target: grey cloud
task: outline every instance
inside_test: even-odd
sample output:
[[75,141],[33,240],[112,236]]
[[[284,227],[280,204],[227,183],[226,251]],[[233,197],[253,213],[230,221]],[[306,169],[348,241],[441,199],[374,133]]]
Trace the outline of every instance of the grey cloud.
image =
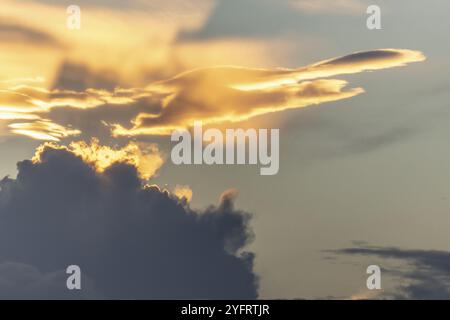
[[410,266],[405,270],[393,270],[389,272],[395,276],[408,280],[408,284],[398,286],[397,291],[391,294],[390,298],[403,299],[450,299],[450,252],[435,250],[414,250],[402,249],[394,247],[380,247],[364,245],[350,248],[346,248],[332,251],[334,253],[342,255],[379,257],[385,259],[395,259],[405,262]]
[[[179,299],[252,299],[257,297],[257,278],[253,271],[253,254],[242,250],[254,238],[249,226],[250,214],[234,209],[232,193],[225,193],[218,206],[212,206],[200,211],[191,209],[188,205],[156,187],[144,187],[134,167],[124,164],[115,164],[102,173],[97,173],[87,164],[70,152],[48,147],[41,153],[41,162],[22,161],[18,165],[17,179],[4,178],[0,185],[0,264],[12,261],[17,264],[27,265],[29,270],[38,270],[41,276],[56,273],[72,264],[79,265],[84,275],[90,280],[97,294],[107,298],[133,299],[137,298],[156,299],[164,298]],[[24,292],[17,290],[17,295],[29,296],[26,286],[22,286]],[[41,291],[32,293],[45,297],[48,293],[44,286]],[[59,297],[68,298],[66,292]],[[55,278],[58,283],[64,279]]]
[[434,250],[409,250],[392,247],[374,247],[369,246],[365,247],[347,248],[335,251],[339,253],[354,255],[373,255],[388,258],[407,260],[421,266],[430,266],[437,270],[444,272],[450,272],[450,252]]
[[342,65],[352,64],[359,63],[363,63],[367,61],[373,61],[378,59],[382,60],[393,59],[401,57],[402,53],[394,51],[386,50],[373,50],[371,51],[359,52],[336,58],[329,60],[325,63],[321,64],[325,66],[335,65],[333,66]]

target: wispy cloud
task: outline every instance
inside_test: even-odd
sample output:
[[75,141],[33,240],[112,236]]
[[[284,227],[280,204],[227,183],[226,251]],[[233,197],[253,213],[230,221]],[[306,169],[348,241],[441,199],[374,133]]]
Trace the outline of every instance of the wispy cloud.
[[[58,141],[63,138],[76,135],[80,135],[81,131],[74,129],[67,128],[58,124],[52,122],[46,119],[29,122],[21,122],[9,124],[8,126],[13,133],[23,135],[37,140]],[[20,115],[17,116],[24,120],[24,115]],[[26,116],[35,116],[33,115],[25,115]]]
[[129,136],[151,134],[169,134],[172,130],[191,126],[195,120],[201,120],[205,123],[219,123],[227,121],[235,122],[249,119],[255,116],[290,109],[299,108],[352,97],[363,92],[363,88],[344,89],[348,82],[343,80],[326,78],[338,75],[402,66],[408,63],[425,60],[423,53],[409,50],[383,49],[357,53],[342,57],[323,61],[306,67],[295,69],[275,69],[271,70],[234,67],[216,67],[199,69],[183,73],[169,80],[152,84],[145,89],[154,95],[158,94],[162,96],[161,109],[158,113],[141,113],[133,121],[134,126],[128,129],[119,125],[114,126],[113,134]]
[[13,133],[23,134],[36,139],[57,141],[64,137],[80,134],[79,128],[70,128],[71,122],[68,118],[65,124],[53,122],[53,110],[60,108],[80,110],[80,114],[74,113],[79,117],[83,110],[118,106],[126,109],[140,104],[136,114],[131,114],[128,123],[106,121],[107,108],[98,115],[99,125],[107,123],[112,129],[112,136],[169,135],[173,130],[190,127],[194,121],[201,120],[206,124],[243,121],[256,116],[285,110],[305,107],[350,98],[365,91],[360,87],[345,90],[348,81],[332,78],[336,76],[403,66],[409,63],[422,61],[426,58],[421,52],[401,49],[382,49],[352,54],[319,62],[308,66],[295,69],[260,69],[230,66],[221,66],[197,69],[185,72],[167,80],[155,82],[143,88],[116,89],[112,90],[100,89],[88,89],[81,91],[55,89],[51,90],[25,85],[10,86],[0,90],[0,119],[12,121],[9,125]]
[[[384,272],[398,281],[399,285],[391,292],[384,292],[381,296],[385,298],[408,299],[450,299],[450,252],[435,250],[423,250],[405,249],[394,247],[384,247],[370,246],[365,244],[352,247],[331,251],[336,254],[351,256],[360,256],[377,257],[383,259],[385,267],[389,263],[387,260],[395,260],[407,263],[402,269],[397,268],[393,269],[386,268]],[[362,298],[374,298],[363,293]],[[361,297],[359,294],[355,296]]]
[[5,42],[17,42],[21,43],[24,42],[37,46],[48,46],[52,47],[61,48],[64,46],[59,40],[52,35],[44,31],[39,30],[32,27],[27,26],[23,24],[6,20],[6,22],[3,17],[0,23],[0,41]]

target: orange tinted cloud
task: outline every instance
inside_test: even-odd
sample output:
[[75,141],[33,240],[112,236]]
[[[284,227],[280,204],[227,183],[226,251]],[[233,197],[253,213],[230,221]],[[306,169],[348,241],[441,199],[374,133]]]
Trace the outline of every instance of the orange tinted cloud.
[[66,150],[82,158],[84,162],[88,163],[99,172],[102,172],[114,164],[119,163],[125,163],[136,167],[141,178],[146,179],[153,177],[164,163],[164,157],[155,144],[139,144],[132,142],[121,148],[113,148],[108,146],[100,145],[98,140],[94,139],[89,143],[79,141],[70,143],[69,146],[60,146],[54,143],[46,143],[38,147],[33,159],[34,162],[40,162],[42,153],[48,145],[55,149],[61,149]]
[[[421,52],[401,49],[382,49],[352,54],[319,62],[308,66],[295,69],[261,69],[230,66],[222,66],[196,69],[182,73],[170,79],[153,83],[143,88],[115,89],[111,91],[106,90],[88,89],[83,91],[63,90],[51,90],[25,85],[7,86],[0,91],[0,120],[10,121],[9,127],[13,133],[26,135],[36,139],[56,141],[68,136],[80,134],[79,128],[67,128],[52,118],[52,110],[60,108],[82,111],[102,106],[103,110],[98,116],[100,122],[111,127],[113,136],[168,135],[174,130],[188,128],[196,121],[201,121],[206,124],[219,124],[225,122],[239,122],[256,116],[285,110],[305,107],[350,98],[365,91],[359,87],[346,89],[347,81],[334,78],[336,76],[403,66],[409,63],[422,61],[426,58]],[[126,108],[137,104],[141,106],[128,121],[119,123],[102,120],[102,112],[105,117],[109,107],[116,106]]]
[[290,109],[299,108],[352,97],[363,92],[363,88],[344,89],[347,84],[345,80],[331,79],[327,78],[334,76],[402,66],[412,62],[424,61],[425,57],[421,52],[408,50],[392,49],[383,49],[374,51],[360,52],[341,57],[323,61],[306,67],[295,69],[257,69],[229,66],[198,69],[183,73],[169,80],[152,84],[147,87],[147,91],[165,95],[160,112],[156,114],[152,113],[143,113],[138,115],[133,122],[133,126],[127,129],[119,125],[114,126],[113,134],[119,136],[150,135],[161,135],[170,134],[173,130],[189,127],[196,120],[200,120],[207,124],[229,121],[234,122],[245,120],[258,115]]
[[180,199],[186,199],[187,202],[190,202],[192,199],[193,193],[192,189],[188,186],[182,185],[176,185],[172,193]]
[[79,130],[67,128],[58,124],[54,123],[49,120],[44,119],[31,122],[25,122],[13,123],[8,126],[13,133],[17,134],[24,135],[37,140],[58,141],[63,138],[70,136],[77,135],[81,133]]

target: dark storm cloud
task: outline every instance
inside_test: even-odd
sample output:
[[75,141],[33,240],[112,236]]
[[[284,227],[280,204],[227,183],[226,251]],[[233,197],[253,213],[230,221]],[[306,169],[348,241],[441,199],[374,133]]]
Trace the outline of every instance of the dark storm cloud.
[[[23,161],[18,164],[18,175],[16,179],[4,178],[0,185],[0,295],[7,296],[13,286],[15,295],[26,298],[56,296],[63,298],[74,297],[64,289],[66,277],[61,274],[69,265],[76,264],[80,266],[84,278],[88,279],[88,297],[123,298],[162,298],[217,299],[221,298],[250,299],[257,297],[257,279],[253,272],[253,254],[241,251],[253,239],[249,226],[249,214],[233,209],[233,193],[224,193],[218,206],[212,206],[200,212],[191,209],[183,202],[156,187],[143,187],[135,168],[125,164],[115,164],[100,174],[72,153],[47,146],[41,154],[39,162]],[[10,284],[5,284],[11,277],[3,276],[3,266],[15,274],[19,280]],[[50,286],[53,291],[45,289]]]
[[393,298],[422,299],[450,299],[450,252],[434,250],[410,250],[391,247],[379,247],[363,245],[351,248],[347,248],[336,250],[331,252],[346,255],[355,255],[375,257],[400,260],[408,263],[410,267],[405,270],[390,270],[391,273],[404,279],[407,279],[410,283],[406,285],[402,285],[398,287],[398,291],[391,295]]
[[51,35],[45,32],[26,26],[17,23],[11,22],[0,22],[0,41],[11,42],[25,42],[33,44],[39,46],[62,47],[64,46],[55,38]]

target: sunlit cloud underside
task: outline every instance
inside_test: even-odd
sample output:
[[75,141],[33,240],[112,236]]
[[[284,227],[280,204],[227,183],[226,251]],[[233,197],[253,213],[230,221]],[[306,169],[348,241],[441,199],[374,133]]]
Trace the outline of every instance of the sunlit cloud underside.
[[[353,97],[365,91],[360,87],[346,89],[348,82],[333,77],[337,76],[404,66],[409,63],[422,61],[426,58],[421,52],[401,49],[381,49],[372,51],[360,52],[319,62],[308,66],[294,69],[261,69],[232,66],[219,66],[196,69],[182,73],[170,79],[154,82],[143,88],[117,88],[113,90],[88,89],[81,91],[42,88],[30,83],[22,84],[3,82],[0,92],[0,121],[8,122],[9,134],[21,134],[39,140],[58,141],[65,137],[76,136],[82,133],[90,135],[71,125],[70,117],[75,117],[78,110],[99,109],[98,116],[99,125],[108,127],[112,136],[169,135],[173,130],[188,128],[196,121],[201,121],[206,124],[220,124],[226,122],[239,122],[260,115],[291,109],[300,108]],[[120,123],[107,120],[108,108],[130,108],[129,119],[123,119]],[[53,117],[54,111],[58,108],[71,111],[64,124],[59,123]]]

